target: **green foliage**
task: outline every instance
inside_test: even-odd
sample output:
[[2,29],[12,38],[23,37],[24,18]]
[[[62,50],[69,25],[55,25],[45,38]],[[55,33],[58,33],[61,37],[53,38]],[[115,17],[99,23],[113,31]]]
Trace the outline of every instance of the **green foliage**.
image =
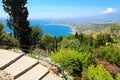
[[63,48],[66,49],[70,49],[75,50],[79,49],[80,44],[78,40],[76,39],[70,39],[64,38],[59,44],[59,49]]
[[117,25],[114,25],[110,27],[111,31],[117,31],[117,32],[120,30],[120,26],[116,24]]
[[31,35],[31,44],[35,46],[39,44],[40,42],[41,44],[40,40],[41,42],[41,38],[43,34],[42,29],[38,26],[31,26],[32,30]]
[[116,80],[120,80],[120,73],[118,73],[116,79]]
[[43,34],[41,40],[41,47],[49,51],[49,53],[52,49],[53,51],[53,45],[54,37],[51,35],[47,34]]
[[10,45],[11,47],[14,46],[18,46],[19,45],[19,41],[13,37],[13,36],[8,33],[6,33],[3,29],[3,25],[1,21],[0,23],[0,44],[4,45],[7,44],[5,45]]
[[35,50],[30,50],[28,55],[33,58],[37,59],[41,56],[42,56],[40,52],[36,52]]
[[18,39],[21,45],[25,45],[21,48],[27,48],[28,49],[30,45],[30,38],[31,28],[29,26],[29,21],[27,19],[28,15],[28,11],[26,6],[25,5],[27,2],[27,0],[2,0],[4,11],[7,12],[10,17],[7,21],[8,25],[13,31],[14,37]]
[[101,33],[97,35],[96,38],[96,40],[95,38],[93,43],[95,48],[101,46],[106,46],[106,43],[110,42],[114,42],[113,41],[110,35],[111,34],[101,34]]
[[113,79],[109,72],[105,69],[103,65],[98,65],[95,67],[94,65],[90,65],[92,66],[89,66],[87,70],[83,73],[82,80],[113,80]]
[[2,38],[3,37],[1,42],[3,42],[0,44],[5,45],[3,44],[10,45],[12,48],[12,46],[16,46],[16,47],[20,45],[18,40],[12,36],[8,33],[6,33],[5,30],[2,34]]
[[119,48],[110,46],[111,47],[107,46],[109,47],[101,47],[97,50],[94,51],[94,52],[97,56],[98,58],[102,60],[106,60],[114,64],[115,64],[120,67],[120,49]]
[[1,21],[0,22],[0,42],[1,42],[3,38],[2,33],[3,35],[3,25]]
[[85,45],[93,46],[94,39],[92,35],[82,34],[83,33],[77,34],[77,33],[73,36],[75,36],[75,38],[79,40],[80,44]]
[[[90,30],[98,32],[103,30],[104,29],[112,26],[116,24],[114,23],[108,23],[102,24],[98,24],[94,23],[96,24],[92,23],[94,24],[77,24],[79,25],[75,24],[78,25],[76,27],[77,31],[82,32],[86,30]],[[75,25],[74,24],[74,26],[75,26]]]
[[92,62],[88,59],[90,58],[90,53],[77,53],[79,52],[72,50],[62,49],[58,52],[52,53],[51,57],[53,61],[60,64],[66,71],[70,73],[70,74],[75,76],[76,75],[81,75],[81,73],[83,69],[88,67],[88,65]]
[[110,27],[111,33],[114,38],[120,38],[120,25],[116,24]]
[[1,21],[0,22],[0,33],[3,29],[3,25]]

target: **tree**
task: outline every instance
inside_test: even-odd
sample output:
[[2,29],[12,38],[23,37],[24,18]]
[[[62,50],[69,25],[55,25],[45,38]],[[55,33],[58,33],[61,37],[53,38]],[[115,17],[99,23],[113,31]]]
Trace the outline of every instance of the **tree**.
[[3,29],[3,25],[1,21],[0,24],[0,33]]
[[42,43],[40,41],[43,34],[42,29],[40,27],[36,26],[31,26],[32,30],[31,35],[31,44],[34,45],[34,46],[40,44],[38,43]]
[[79,35],[77,31],[75,34],[75,38],[78,39],[79,37]]
[[46,49],[47,51],[47,53],[52,50],[53,50],[53,45],[54,37],[51,35],[47,34],[43,34],[41,39],[42,47]]
[[3,25],[1,21],[0,24],[0,45],[3,38],[2,33],[3,35]]
[[89,46],[93,46],[93,40],[94,40],[92,36],[89,36],[88,43]]
[[79,40],[77,39],[65,39],[67,38],[63,39],[60,43],[59,41],[59,45],[58,45],[60,49],[62,48],[66,49],[77,50],[78,52],[80,45]]
[[54,48],[53,51],[57,51],[58,49],[58,38],[56,37],[54,37],[53,48]]
[[105,34],[105,38],[106,42],[112,42],[113,41],[110,35],[111,34]]
[[100,34],[97,35],[95,42],[95,46],[97,47],[101,46],[105,46],[106,44],[106,39],[105,35],[100,33]]
[[82,44],[83,40],[83,35],[84,34],[80,33],[78,38],[81,44]]
[[6,13],[7,12],[8,13],[10,17],[7,21],[8,25],[13,31],[14,37],[18,39],[19,40],[21,45],[24,45],[23,48],[28,48],[26,47],[30,45],[30,38],[31,28],[29,26],[29,21],[27,20],[28,14],[27,6],[26,8],[25,5],[27,2],[27,0],[2,0],[3,6],[3,7]]

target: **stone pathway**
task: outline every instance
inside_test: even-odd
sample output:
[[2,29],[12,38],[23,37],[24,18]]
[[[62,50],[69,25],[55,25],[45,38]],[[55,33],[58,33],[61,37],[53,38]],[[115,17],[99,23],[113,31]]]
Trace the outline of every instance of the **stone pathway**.
[[[12,76],[13,76],[15,80],[65,80],[58,75],[53,72],[50,68],[51,67],[46,66],[42,64],[41,63],[43,62],[38,62],[37,60],[30,57],[26,56],[23,54],[18,53],[6,50],[0,49],[0,70],[6,72]],[[1,74],[0,74],[1,77],[3,75]],[[8,80],[12,80],[10,79],[5,79]]]

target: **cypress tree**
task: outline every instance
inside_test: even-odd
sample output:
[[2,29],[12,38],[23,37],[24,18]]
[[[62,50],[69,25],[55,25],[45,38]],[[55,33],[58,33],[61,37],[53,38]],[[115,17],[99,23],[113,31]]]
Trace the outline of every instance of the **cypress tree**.
[[8,13],[9,17],[9,19],[7,19],[8,26],[13,30],[14,37],[18,39],[19,40],[21,45],[25,45],[23,46],[21,47],[23,48],[29,48],[26,46],[30,46],[31,42],[30,41],[31,28],[29,26],[29,21],[27,19],[28,15],[28,11],[26,6],[25,5],[27,2],[27,0],[2,0],[4,11]]

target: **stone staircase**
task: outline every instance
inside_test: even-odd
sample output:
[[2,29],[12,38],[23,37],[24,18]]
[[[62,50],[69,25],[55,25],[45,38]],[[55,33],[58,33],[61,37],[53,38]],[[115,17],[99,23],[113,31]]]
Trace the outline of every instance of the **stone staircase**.
[[0,70],[2,70],[9,66],[9,65],[13,63],[24,55],[23,53],[21,54],[20,54],[13,52],[5,50],[0,49]]
[[30,57],[26,56],[22,53],[21,54],[14,52],[6,50],[0,49],[0,70],[2,70],[10,74],[14,77],[15,80],[63,80],[63,78],[62,78],[51,71],[50,72],[50,68],[48,68],[48,67],[41,64],[37,60]]

